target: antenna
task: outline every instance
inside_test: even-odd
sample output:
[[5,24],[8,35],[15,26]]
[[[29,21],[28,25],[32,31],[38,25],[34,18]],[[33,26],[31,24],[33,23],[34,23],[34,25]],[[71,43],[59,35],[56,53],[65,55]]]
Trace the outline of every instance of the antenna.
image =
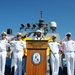
[[43,27],[44,23],[44,19],[42,19],[42,10],[40,13],[41,20],[40,18],[39,22],[39,26],[40,28]]
[[41,12],[41,19],[42,17],[42,10]]

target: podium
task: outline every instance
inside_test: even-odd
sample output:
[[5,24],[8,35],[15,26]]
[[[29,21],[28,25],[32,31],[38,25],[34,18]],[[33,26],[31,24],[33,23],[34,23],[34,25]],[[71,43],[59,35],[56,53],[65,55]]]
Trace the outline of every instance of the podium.
[[46,75],[46,71],[47,65],[46,67],[47,63],[46,54],[46,50],[48,45],[48,41],[44,40],[28,40],[26,41],[27,51],[27,56],[26,69],[26,75]]

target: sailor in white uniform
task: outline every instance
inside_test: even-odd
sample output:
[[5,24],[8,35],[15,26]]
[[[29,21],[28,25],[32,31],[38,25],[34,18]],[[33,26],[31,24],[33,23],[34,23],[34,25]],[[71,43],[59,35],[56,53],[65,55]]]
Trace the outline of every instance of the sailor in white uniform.
[[22,35],[23,34],[19,33],[17,35],[17,40],[15,41],[11,41],[12,39],[10,41],[11,46],[15,47],[14,48],[14,65],[15,63],[14,75],[18,75],[16,74],[21,75],[22,75],[22,58],[23,54],[22,50],[24,50],[25,52],[26,45],[24,41],[22,41]]
[[1,36],[2,34],[2,40],[0,42],[0,75],[4,75],[5,69],[6,57],[7,51],[6,51],[10,45],[6,39],[6,34],[7,36],[6,32],[2,32]]
[[42,31],[41,30],[37,30],[36,32],[36,36],[35,36],[34,40],[43,40]]
[[59,52],[60,44],[56,42],[56,35],[54,33],[52,36],[52,41],[54,42],[49,42],[48,44],[51,50],[51,60],[50,58],[51,62],[52,75],[58,75],[59,69]]
[[62,42],[63,46],[64,44],[64,50],[66,51],[64,51],[67,64],[67,71],[68,75],[74,75],[74,55],[75,45],[75,41],[71,40],[71,33],[69,31],[66,35],[67,40],[63,41]]

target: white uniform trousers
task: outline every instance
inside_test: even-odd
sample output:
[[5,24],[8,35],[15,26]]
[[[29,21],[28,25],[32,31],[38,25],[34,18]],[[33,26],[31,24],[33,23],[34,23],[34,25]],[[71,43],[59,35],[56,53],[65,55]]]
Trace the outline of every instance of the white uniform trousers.
[[65,55],[66,60],[67,64],[67,71],[68,75],[74,75],[74,52],[66,52]]
[[14,63],[15,67],[14,71],[14,75],[22,75],[22,60],[23,52],[21,51],[17,52],[14,52]]
[[6,54],[7,52],[6,51],[2,51],[1,53],[0,51],[0,75],[4,75],[5,71],[6,58]]
[[56,56],[54,57],[52,53],[51,54],[51,63],[52,75],[58,75],[59,71],[59,54],[57,53],[58,54],[53,54]]

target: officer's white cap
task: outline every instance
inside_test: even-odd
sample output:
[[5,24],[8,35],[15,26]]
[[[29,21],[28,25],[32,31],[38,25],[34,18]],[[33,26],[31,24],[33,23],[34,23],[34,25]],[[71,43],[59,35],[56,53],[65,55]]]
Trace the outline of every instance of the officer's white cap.
[[57,37],[55,33],[54,35],[53,33],[52,38],[55,37],[56,38]]
[[69,33],[66,33],[66,36],[70,35],[71,36],[72,35],[71,32],[67,32]]
[[22,36],[22,33],[18,32],[17,35],[18,36]]
[[7,33],[3,31],[1,34],[2,35],[7,35]]
[[42,33],[42,31],[40,30],[35,31],[38,32]]

